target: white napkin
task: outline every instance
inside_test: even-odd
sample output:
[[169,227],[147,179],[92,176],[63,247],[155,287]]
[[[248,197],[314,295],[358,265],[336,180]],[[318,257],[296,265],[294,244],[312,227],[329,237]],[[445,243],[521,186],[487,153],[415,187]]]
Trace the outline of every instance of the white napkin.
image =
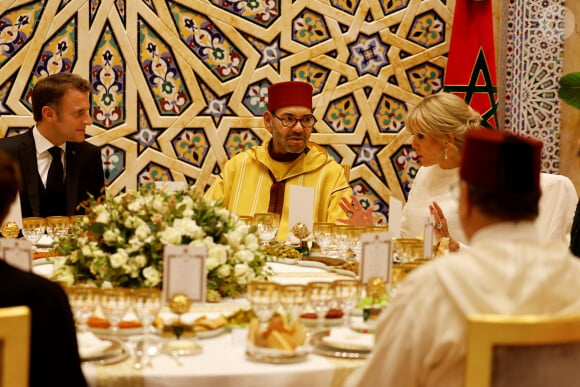
[[343,327],[338,327],[336,328],[332,328],[329,335],[322,338],[322,341],[326,344],[337,348],[359,350],[371,350],[374,343],[374,335],[355,332],[349,328]]
[[37,243],[37,246],[41,246],[43,247],[47,246],[51,246],[54,241],[53,240],[53,239],[46,234],[43,234]]
[[81,359],[86,359],[91,358],[102,355],[112,344],[112,342],[108,340],[103,340],[99,338],[91,332],[79,332],[77,334],[78,348]]

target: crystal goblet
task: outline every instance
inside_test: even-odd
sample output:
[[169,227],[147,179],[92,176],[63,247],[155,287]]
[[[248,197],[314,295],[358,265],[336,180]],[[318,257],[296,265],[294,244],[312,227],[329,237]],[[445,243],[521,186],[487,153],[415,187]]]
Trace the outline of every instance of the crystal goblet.
[[101,289],[99,296],[99,304],[103,313],[111,324],[111,332],[113,336],[118,336],[119,323],[128,311],[132,303],[132,295],[130,289],[120,288],[113,288],[111,289]]
[[353,280],[346,279],[344,280],[334,280],[333,285],[335,294],[335,298],[339,306],[344,312],[346,317],[344,325],[351,327],[352,323],[352,311],[360,299],[362,290],[362,284],[359,280],[351,279]]
[[332,283],[328,282],[316,281],[308,283],[307,288],[308,302],[317,314],[318,328],[322,329],[324,325],[324,320],[327,313],[331,307],[331,303],[334,298],[334,289]]
[[262,244],[266,245],[275,238],[279,227],[280,219],[280,214],[274,213],[258,213],[254,215],[254,221],[257,227],[259,236],[262,242]]

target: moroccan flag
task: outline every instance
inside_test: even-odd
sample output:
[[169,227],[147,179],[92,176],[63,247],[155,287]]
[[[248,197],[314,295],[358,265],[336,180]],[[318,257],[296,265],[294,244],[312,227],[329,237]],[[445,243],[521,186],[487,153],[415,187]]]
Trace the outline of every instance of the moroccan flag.
[[493,28],[492,0],[457,0],[454,13],[452,32],[444,81],[444,91],[453,93],[464,99],[468,104],[482,115],[482,125],[491,128],[497,128],[497,88]]

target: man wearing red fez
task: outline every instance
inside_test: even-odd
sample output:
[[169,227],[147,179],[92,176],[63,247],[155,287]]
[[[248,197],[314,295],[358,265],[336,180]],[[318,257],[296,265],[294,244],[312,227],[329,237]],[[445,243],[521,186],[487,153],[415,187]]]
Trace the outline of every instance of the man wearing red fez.
[[[394,386],[401,387],[422,386],[463,387],[466,356],[466,316],[477,314],[516,315],[529,314],[566,315],[580,313],[580,261],[571,254],[565,240],[544,241],[537,237],[534,221],[538,213],[538,203],[541,195],[540,178],[541,143],[503,131],[473,130],[466,134],[460,167],[460,181],[458,189],[460,219],[470,246],[423,265],[412,272],[397,288],[395,296],[379,318],[373,352],[367,363],[348,380],[347,386]],[[517,385],[529,385],[528,373],[524,373]]]
[[223,200],[224,207],[240,216],[251,216],[256,213],[272,212],[281,214],[281,219],[277,239],[285,241],[288,234],[289,200],[289,186],[294,185],[312,187],[315,193],[314,214],[314,222],[332,222],[344,215],[339,205],[342,197],[349,197],[352,193],[342,167],[320,146],[309,141],[312,129],[317,120],[313,114],[312,101],[312,87],[309,83],[292,81],[272,84],[268,90],[268,110],[263,114],[264,124],[273,137],[258,147],[251,148],[235,156],[225,164],[221,175],[206,194],[210,199]]

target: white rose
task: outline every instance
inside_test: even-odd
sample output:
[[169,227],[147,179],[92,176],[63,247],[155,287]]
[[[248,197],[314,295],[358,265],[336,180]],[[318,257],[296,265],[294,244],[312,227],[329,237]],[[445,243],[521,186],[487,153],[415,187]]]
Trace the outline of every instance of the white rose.
[[143,270],[143,275],[146,279],[148,283],[148,285],[153,286],[151,287],[158,285],[161,279],[161,276],[158,270],[151,266],[149,266],[144,269]]
[[217,276],[221,278],[226,278],[230,276],[232,271],[232,266],[228,264],[222,264],[217,270]]
[[211,257],[208,256],[206,259],[206,266],[208,271],[210,271],[214,269],[219,266],[219,263],[215,258]]
[[225,235],[226,238],[231,246],[235,248],[238,248],[242,242],[243,236],[241,232],[236,229],[237,230],[232,230],[226,234]]
[[155,195],[153,203],[153,209],[158,212],[161,213],[163,213],[167,212],[167,207],[165,202],[162,196],[160,195]]
[[103,210],[101,211],[96,213],[98,214],[95,221],[98,223],[102,223],[107,224],[110,222],[110,217],[109,213],[105,210]]
[[118,234],[117,236],[118,230],[108,230],[103,234],[103,238],[105,242],[109,245],[113,245],[117,240]]
[[243,263],[247,263],[251,262],[254,258],[254,254],[249,250],[240,250],[234,254],[234,257],[239,261]]
[[182,216],[185,218],[192,218],[194,214],[194,211],[191,209],[188,208],[184,210]]
[[214,259],[219,263],[217,264],[223,264],[227,262],[228,253],[229,247],[225,245],[215,244],[211,247],[209,247],[208,256]]
[[252,269],[247,265],[242,263],[243,264],[236,264],[234,267],[234,274],[237,279],[238,283],[242,284],[246,284],[252,281],[255,277]]
[[193,208],[194,203],[192,198],[191,197],[186,195],[185,197],[184,195],[179,205],[179,206],[183,206],[185,210],[192,210]]
[[133,258],[133,262],[134,261],[136,266],[140,268],[144,267],[147,263],[147,259],[144,255],[140,254]]
[[176,228],[172,227],[168,227],[161,233],[160,238],[161,242],[167,245],[177,245],[181,243],[182,239],[182,233]]
[[142,198],[136,198],[132,200],[131,200],[127,206],[127,209],[132,212],[137,212],[141,210],[144,204],[144,202]]
[[142,224],[136,229],[135,234],[139,239],[139,240],[143,241],[147,239],[151,234],[151,231],[148,225],[146,224]]
[[193,239],[199,239],[204,237],[204,233],[202,228],[198,226],[195,220],[191,219],[183,218],[175,219],[173,226],[181,230],[182,230],[183,234],[187,235]]
[[114,268],[118,268],[122,266],[126,263],[128,259],[128,255],[125,251],[120,249],[120,250],[115,253],[111,255],[110,260],[111,266]]
[[81,249],[82,253],[85,257],[93,257],[93,251],[90,245],[83,245]]
[[258,249],[259,245],[259,240],[256,234],[251,233],[251,234],[246,235],[245,240],[245,244],[247,248],[251,250],[255,250]]

